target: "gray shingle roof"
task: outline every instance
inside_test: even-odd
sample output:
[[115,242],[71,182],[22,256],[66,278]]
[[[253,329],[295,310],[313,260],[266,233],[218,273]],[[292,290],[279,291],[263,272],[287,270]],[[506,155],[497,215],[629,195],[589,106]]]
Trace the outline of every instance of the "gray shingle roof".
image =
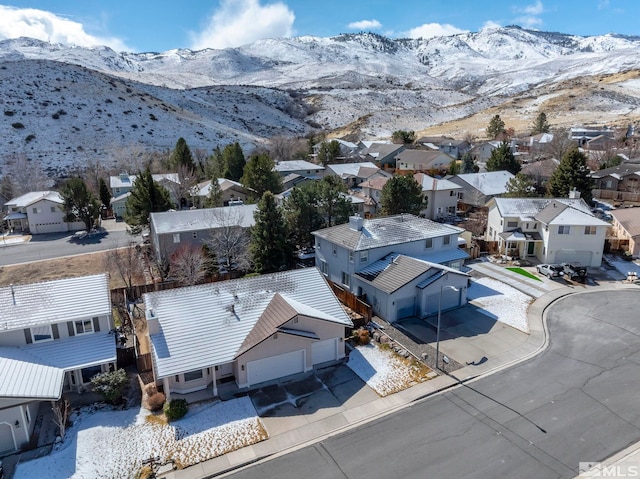
[[[326,282],[323,275],[315,267],[267,275],[239,279],[145,294],[144,299],[147,310],[152,309],[159,322],[160,333],[151,335],[152,351],[158,379],[185,372],[233,361],[244,342],[270,304],[277,293],[288,300],[289,305],[281,310],[286,317],[289,312],[289,307],[314,317],[321,313],[332,321],[350,327],[351,321]],[[297,306],[291,306],[294,300]]]
[[0,288],[0,331],[21,329],[38,325],[58,323],[88,317],[106,315],[111,313],[111,301],[108,283],[108,277],[106,273],[86,276],[22,285],[16,285]]
[[247,228],[255,224],[254,213],[258,206],[254,204],[252,205],[242,205],[214,208],[174,211],[151,213],[150,220],[156,233],[161,234],[174,233],[186,231],[206,230],[232,225]]
[[313,234],[332,243],[340,245],[354,251],[366,250],[391,245],[411,242],[431,238],[461,233],[463,229],[453,226],[435,222],[431,220],[408,214],[380,218],[364,219],[362,231],[357,231],[350,228],[349,224],[344,224],[316,231]]
[[611,214],[615,219],[630,236],[634,237],[640,235],[640,208],[636,207],[634,208],[625,208],[612,210]]

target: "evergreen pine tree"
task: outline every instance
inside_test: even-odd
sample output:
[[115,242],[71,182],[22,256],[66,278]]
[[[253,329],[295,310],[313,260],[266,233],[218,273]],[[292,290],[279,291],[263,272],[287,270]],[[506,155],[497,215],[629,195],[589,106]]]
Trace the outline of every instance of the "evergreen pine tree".
[[125,206],[124,218],[127,224],[132,227],[132,232],[138,232],[142,226],[148,225],[150,213],[166,211],[173,207],[168,190],[154,181],[151,172],[148,168],[145,171],[139,174],[134,182]]
[[109,208],[110,206],[110,201],[112,197],[111,192],[104,179],[100,177],[99,182],[99,194],[101,203],[104,207]]
[[288,233],[281,209],[276,205],[274,195],[270,192],[266,192],[261,199],[254,214],[255,224],[251,230],[251,244],[250,249],[255,271],[259,273],[270,273],[284,270],[291,266],[292,258],[292,248],[288,240]]
[[312,247],[313,241],[313,237],[310,233],[323,227],[323,220],[318,207],[318,195],[316,186],[316,182],[308,182],[298,187],[294,187],[289,196],[283,205],[285,221],[291,236],[291,240],[294,246],[301,249]]
[[177,170],[179,166],[184,166],[191,170],[195,170],[195,166],[191,152],[185,140],[181,136],[178,140],[169,160],[170,167],[174,170]]
[[534,197],[538,196],[536,190],[533,180],[521,173],[517,173],[514,177],[509,180],[506,185],[506,193],[502,196],[512,198],[517,198]]
[[463,174],[467,174],[476,172],[476,166],[475,161],[473,157],[470,152],[466,152],[463,156],[462,159],[462,166],[461,171]]
[[241,179],[241,183],[246,187],[250,188],[256,191],[257,197],[260,198],[266,191],[270,191],[275,194],[280,193],[282,189],[282,180],[279,174],[275,169],[275,165],[273,161],[267,153],[263,153],[251,156],[244,169],[244,174]]
[[225,167],[224,177],[225,177],[234,181],[240,181],[244,174],[244,169],[246,165],[246,161],[240,143],[236,142],[226,146],[222,152],[222,163]]
[[498,137],[502,133],[505,131],[505,122],[501,119],[500,115],[496,114],[490,121],[490,122],[486,129],[486,134],[489,139],[494,139]]
[[491,172],[494,171],[508,171],[515,175],[520,171],[521,167],[520,163],[515,158],[508,143],[502,142],[499,147],[495,148],[491,153],[491,155],[486,164],[486,170]]
[[86,230],[89,231],[93,226],[94,221],[98,217],[100,209],[100,204],[93,194],[89,191],[83,179],[75,177],[68,180],[61,189],[60,193],[64,201],[63,206],[65,213],[65,221],[69,222],[82,221],[85,225]]
[[319,182],[314,183],[317,199],[318,209],[324,221],[324,226],[328,227],[348,222],[349,217],[353,212],[353,206],[347,194],[347,188],[340,178],[336,176],[331,175],[323,177]]
[[542,133],[547,133],[550,131],[550,127],[547,121],[546,113],[540,112],[537,116],[533,124],[531,135],[536,135]]
[[450,175],[456,175],[460,173],[461,169],[459,162],[456,160],[452,160],[449,165],[447,169],[447,174]]
[[340,154],[340,143],[335,140],[328,141],[330,142],[325,141],[321,143],[318,153],[317,160],[321,165],[325,166],[334,162],[336,158],[338,158]]
[[590,204],[592,197],[593,180],[590,176],[590,171],[587,165],[587,156],[575,147],[564,155],[558,167],[554,172],[549,180],[548,187],[549,193],[554,197],[568,197],[570,191],[574,188],[580,193],[580,197]]
[[223,193],[220,187],[219,183],[217,179],[212,179],[210,185],[209,191],[207,195],[204,200],[204,208],[210,208],[219,207],[223,206]]
[[419,215],[421,210],[426,207],[426,202],[420,186],[412,175],[397,175],[388,180],[382,189],[381,196],[382,215],[394,215],[404,213]]

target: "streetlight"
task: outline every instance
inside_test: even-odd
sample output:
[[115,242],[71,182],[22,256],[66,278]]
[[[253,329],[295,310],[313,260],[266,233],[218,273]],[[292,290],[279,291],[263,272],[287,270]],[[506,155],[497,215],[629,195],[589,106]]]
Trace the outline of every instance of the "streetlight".
[[[437,326],[436,341],[436,369],[440,369],[439,364],[439,347],[440,337],[441,321],[442,299],[443,289],[449,289],[458,292],[462,289],[461,288],[457,288],[451,285],[441,285],[440,290],[438,306]],[[447,276],[447,272],[443,276],[443,281]]]

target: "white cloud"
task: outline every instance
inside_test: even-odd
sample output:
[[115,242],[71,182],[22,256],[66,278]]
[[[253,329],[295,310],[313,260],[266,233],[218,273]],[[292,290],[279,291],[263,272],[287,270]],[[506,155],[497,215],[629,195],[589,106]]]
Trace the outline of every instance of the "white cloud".
[[607,9],[610,5],[610,1],[608,0],[601,0],[598,4],[598,9]]
[[219,9],[215,11],[209,20],[207,26],[200,32],[191,34],[191,48],[196,49],[215,48],[219,49],[238,46],[256,41],[263,38],[272,38],[287,37],[293,34],[294,13],[283,3],[279,2],[265,5],[261,5],[259,0],[222,0]]
[[513,11],[522,15],[514,19],[513,22],[524,27],[534,27],[542,25],[543,21],[540,17],[546,10],[541,0],[538,0],[533,4],[528,5],[521,8],[517,7],[514,7]]
[[488,29],[493,29],[500,28],[503,26],[499,23],[491,20],[487,21],[486,21],[481,28],[481,30]]
[[372,19],[374,20],[365,20],[349,23],[348,26],[349,29],[370,30],[381,29],[382,25],[378,20]]
[[405,36],[412,38],[426,38],[424,39],[440,36],[448,36],[461,33],[467,33],[467,30],[463,30],[449,24],[428,23],[411,29],[407,32],[405,32]]
[[113,37],[99,37],[88,34],[81,23],[56,15],[50,12],[31,8],[22,9],[8,6],[0,5],[0,40],[24,37],[28,37],[50,42],[82,46],[106,45],[117,51],[130,50],[121,39]]

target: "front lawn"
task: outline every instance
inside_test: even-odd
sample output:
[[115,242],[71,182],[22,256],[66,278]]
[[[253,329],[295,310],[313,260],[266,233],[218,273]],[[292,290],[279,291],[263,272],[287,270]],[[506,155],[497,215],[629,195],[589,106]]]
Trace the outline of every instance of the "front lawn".
[[520,267],[508,267],[506,269],[537,281],[542,281],[538,277]]

